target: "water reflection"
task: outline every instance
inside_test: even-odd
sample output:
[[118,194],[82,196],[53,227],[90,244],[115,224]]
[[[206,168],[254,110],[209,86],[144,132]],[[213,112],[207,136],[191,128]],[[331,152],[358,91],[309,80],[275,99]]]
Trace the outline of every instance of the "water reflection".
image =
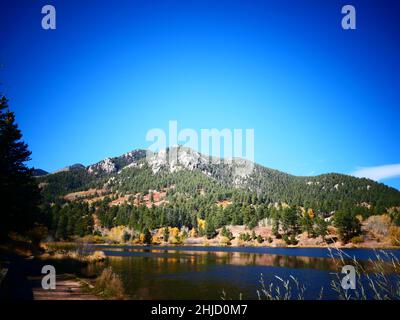
[[[138,248],[134,249],[120,248],[116,248],[112,250],[103,250],[107,256],[116,257],[149,257],[163,264],[166,262],[169,264],[183,263],[193,265],[215,264],[222,265],[251,266],[257,265],[262,266],[281,267],[285,268],[306,269],[336,270],[338,262],[331,258],[312,257],[302,256],[295,256],[275,254],[252,253],[240,252],[232,252],[214,251],[210,252],[204,251],[164,249],[150,249]],[[368,260],[361,263],[368,269]]]
[[[222,291],[227,292],[230,298],[238,298],[241,293],[245,299],[257,299],[256,291],[258,287],[261,273],[266,281],[275,281],[277,276],[286,279],[290,276],[294,276],[308,288],[306,298],[314,299],[318,295],[322,287],[329,288],[334,273],[340,272],[341,264],[339,260],[325,257],[321,257],[321,253],[310,252],[309,256],[302,256],[226,250],[214,250],[208,251],[182,247],[178,248],[136,247],[102,247],[102,249],[109,258],[106,264],[111,266],[115,272],[121,276],[127,292],[131,299],[221,299]],[[87,270],[92,274],[99,273],[105,265],[98,266],[96,265]],[[367,270],[371,270],[371,262],[363,261],[361,266]],[[338,298],[328,291],[325,298]]]

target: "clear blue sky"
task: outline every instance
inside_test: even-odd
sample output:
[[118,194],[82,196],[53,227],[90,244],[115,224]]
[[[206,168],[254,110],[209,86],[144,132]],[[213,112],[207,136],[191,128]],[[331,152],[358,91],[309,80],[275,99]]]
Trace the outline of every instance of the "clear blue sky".
[[[136,148],[147,148],[150,143],[145,140],[147,130],[154,128],[168,128],[168,120],[177,120],[180,128],[244,128],[255,128],[255,160],[263,165],[298,175],[312,175],[329,172],[352,173],[361,168],[374,173],[375,167],[400,164],[400,59],[400,1],[339,1],[333,0],[315,1],[188,0],[180,1],[158,0],[124,1],[120,0],[108,1],[2,0],[0,4],[0,91],[8,97],[26,141],[33,153],[30,165],[50,171],[75,163],[91,164],[109,156],[116,156]],[[41,7],[46,4],[54,4],[57,11],[57,30],[46,31],[41,28]],[[357,9],[357,30],[342,30],[341,25],[341,6],[351,3]],[[399,169],[392,165],[382,182],[400,188]]]

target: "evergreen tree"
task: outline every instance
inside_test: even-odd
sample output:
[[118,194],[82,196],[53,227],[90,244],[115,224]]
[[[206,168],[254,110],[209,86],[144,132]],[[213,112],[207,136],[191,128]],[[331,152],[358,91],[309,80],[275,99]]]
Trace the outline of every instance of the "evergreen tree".
[[361,232],[361,224],[357,217],[353,214],[352,213],[345,210],[339,210],[335,213],[334,218],[334,225],[338,228],[342,241],[347,242],[352,238],[359,235]]
[[317,217],[316,220],[316,230],[315,230],[317,235],[320,236],[325,240],[325,238],[328,233],[328,222],[327,222],[322,218],[324,217]]
[[221,231],[221,235],[228,238],[230,240],[234,239],[233,238],[233,235],[231,231],[224,226],[223,227]]
[[310,216],[308,212],[305,212],[302,218],[301,219],[301,226],[303,231],[306,232],[309,238],[314,236],[313,224],[314,224],[312,217]]
[[169,233],[170,235],[169,228],[167,227],[165,227],[163,231],[163,238],[165,242],[168,242],[169,238]]
[[152,242],[152,236],[149,229],[147,227],[144,232],[144,243],[147,244],[151,244]]
[[38,213],[39,190],[35,181],[32,175],[33,171],[27,168],[24,163],[30,159],[31,152],[28,150],[28,146],[21,140],[22,136],[21,132],[15,122],[15,114],[8,109],[8,101],[3,95],[0,99],[0,199],[2,207],[0,230],[0,236],[6,236],[11,231],[24,232],[31,228],[35,222],[41,222]]
[[290,235],[294,234],[295,236],[298,232],[299,226],[299,217],[296,208],[285,208],[287,209],[283,209],[281,216],[282,228],[286,235]]
[[207,220],[206,223],[205,233],[208,239],[209,239],[213,238],[216,234],[215,228],[213,222],[211,220]]

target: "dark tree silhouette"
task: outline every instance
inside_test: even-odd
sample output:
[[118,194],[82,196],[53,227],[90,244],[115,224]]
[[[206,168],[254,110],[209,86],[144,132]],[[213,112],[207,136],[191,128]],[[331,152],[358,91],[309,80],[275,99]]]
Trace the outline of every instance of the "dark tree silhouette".
[[0,237],[7,237],[9,231],[24,232],[31,227],[37,218],[38,211],[39,191],[37,184],[32,176],[32,169],[29,169],[24,163],[29,160],[31,154],[26,143],[21,140],[22,136],[21,132],[15,122],[15,114],[8,109],[8,101],[3,95],[0,99],[0,205],[1,209],[0,220]]

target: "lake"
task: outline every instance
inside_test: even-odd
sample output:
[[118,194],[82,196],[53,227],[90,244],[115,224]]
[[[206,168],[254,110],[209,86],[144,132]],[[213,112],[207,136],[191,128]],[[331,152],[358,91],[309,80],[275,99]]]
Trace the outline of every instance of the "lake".
[[[132,299],[191,299],[195,300],[212,299],[220,300],[223,296],[227,299],[258,299],[257,290],[261,289],[261,274],[267,287],[271,282],[282,287],[282,283],[277,277],[287,280],[292,276],[305,288],[303,295],[305,299],[317,299],[323,286],[323,299],[337,299],[338,294],[331,289],[331,281],[335,279],[335,273],[340,272],[337,259],[333,259],[326,248],[293,248],[195,247],[183,246],[179,247],[139,246],[109,246],[97,245],[95,249],[104,251],[108,258],[106,265],[111,267],[122,279],[128,296]],[[345,254],[349,255],[347,264],[351,264],[350,257],[355,257],[367,271],[370,264],[369,259],[375,260],[377,251],[369,249],[344,249]],[[104,266],[89,266],[91,273],[100,272]],[[397,257],[400,258],[400,250],[384,250]],[[299,292],[295,287],[292,294],[296,297]],[[392,273],[389,277],[399,277]]]

